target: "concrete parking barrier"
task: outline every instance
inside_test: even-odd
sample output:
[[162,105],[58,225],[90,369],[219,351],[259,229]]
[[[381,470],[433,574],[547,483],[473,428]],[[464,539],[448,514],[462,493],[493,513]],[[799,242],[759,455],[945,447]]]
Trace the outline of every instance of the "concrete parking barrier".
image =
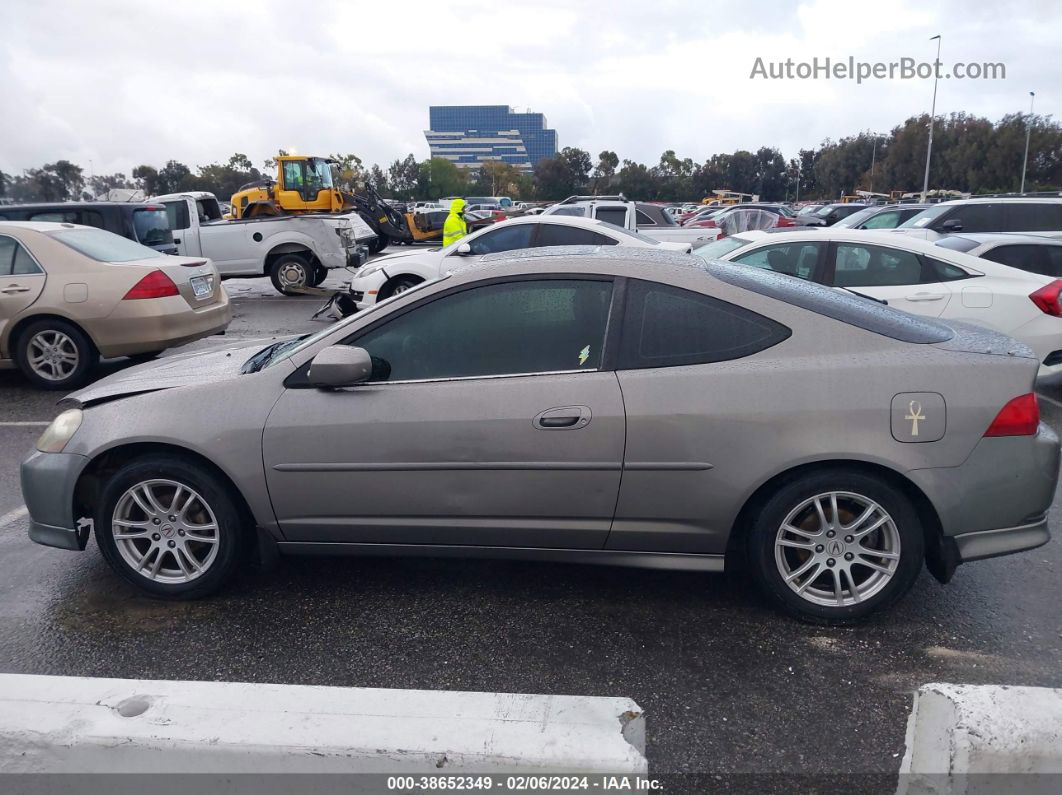
[[10,773],[158,773],[195,771],[201,773],[445,773],[572,772],[646,775],[645,718],[635,701],[623,698],[379,689],[211,682],[158,681],[0,674],[0,771]]
[[917,691],[907,729],[906,750],[901,766],[898,792],[904,795],[919,793],[960,792],[968,795],[1006,791],[1024,792],[1057,792],[1062,772],[1062,689],[1001,686],[983,686],[933,683],[925,685]]

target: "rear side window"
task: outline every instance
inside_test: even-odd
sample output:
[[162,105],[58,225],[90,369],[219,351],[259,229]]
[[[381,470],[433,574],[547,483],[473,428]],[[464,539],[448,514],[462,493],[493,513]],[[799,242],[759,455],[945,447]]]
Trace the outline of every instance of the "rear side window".
[[637,225],[657,225],[655,221],[646,213],[641,210],[636,210],[636,221]]
[[137,240],[147,246],[170,245],[174,242],[167,211],[163,207],[138,209],[133,211],[133,225]]
[[102,229],[105,227],[102,215],[98,211],[90,210],[67,210],[63,211],[44,211],[32,214],[28,220],[46,222],[72,223],[91,226]]
[[841,287],[893,286],[926,283],[936,281],[935,275],[928,269],[924,270],[918,256],[910,252],[877,246],[840,243],[836,245],[834,285]]
[[1062,231],[1062,202],[1043,203],[1016,203],[1008,205],[1008,231],[1023,232]]
[[618,366],[621,370],[677,366],[717,362],[745,357],[775,345],[791,335],[791,330],[779,323],[743,308],[699,293],[657,283],[631,279],[628,284],[627,305]]
[[581,245],[617,245],[618,241],[590,230],[572,226],[564,226],[557,224],[543,224],[540,229],[538,241],[538,246]]
[[[1001,264],[1020,269],[1024,271],[1046,275],[1055,275],[1049,272],[1049,265],[1045,253],[1046,246],[1024,245],[1007,245],[999,246],[985,253],[982,258]],[[1057,247],[1061,252],[1062,247]]]
[[0,235],[0,276],[23,275],[39,274],[44,272],[21,244],[12,237]]
[[952,329],[944,324],[907,313],[869,299],[811,282],[796,280],[767,271],[722,263],[708,263],[706,267],[708,273],[721,281],[877,334],[904,342],[925,344],[944,342],[955,336]]
[[973,278],[971,274],[959,267],[939,260],[923,256],[923,260],[928,267],[930,274],[930,280],[942,282]]
[[552,212],[551,214],[581,217],[585,217],[585,211],[583,207],[570,206],[566,207],[561,207]]

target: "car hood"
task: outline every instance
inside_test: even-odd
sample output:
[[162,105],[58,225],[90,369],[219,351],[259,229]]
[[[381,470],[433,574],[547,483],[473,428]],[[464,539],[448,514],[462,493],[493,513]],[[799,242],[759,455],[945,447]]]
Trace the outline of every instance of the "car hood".
[[83,407],[114,399],[166,389],[217,382],[240,377],[242,365],[255,353],[279,338],[262,338],[255,340],[246,340],[209,349],[164,357],[156,361],[134,366],[113,374],[63,398],[60,403]]
[[368,264],[373,265],[380,264],[385,266],[389,263],[393,261],[407,258],[411,256],[422,256],[425,254],[436,253],[439,249],[431,249],[415,248],[411,250],[393,253],[372,259]]

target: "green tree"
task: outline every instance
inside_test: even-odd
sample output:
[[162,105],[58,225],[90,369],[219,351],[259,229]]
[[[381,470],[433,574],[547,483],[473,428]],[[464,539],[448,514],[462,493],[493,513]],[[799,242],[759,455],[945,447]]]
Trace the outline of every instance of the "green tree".
[[648,167],[625,158],[622,168],[617,173],[615,182],[620,192],[630,200],[642,201],[656,199],[658,183]]
[[559,154],[559,158],[564,162],[570,174],[571,180],[576,189],[586,185],[592,165],[592,161],[588,152],[574,147],[564,147]]
[[598,162],[591,175],[593,193],[597,194],[608,192],[620,161],[619,156],[613,151],[605,150],[599,153]]
[[337,187],[348,192],[356,191],[358,184],[366,179],[367,175],[360,157],[349,153],[344,155],[336,154],[329,155],[330,159],[335,160],[336,177]]
[[413,155],[409,154],[404,160],[395,160],[388,169],[387,178],[393,197],[408,200],[415,198],[418,186],[419,165]]
[[466,174],[451,161],[444,158],[432,158],[421,162],[419,169],[417,192],[418,197],[428,199],[437,199],[449,196],[464,196],[468,190],[468,179]]

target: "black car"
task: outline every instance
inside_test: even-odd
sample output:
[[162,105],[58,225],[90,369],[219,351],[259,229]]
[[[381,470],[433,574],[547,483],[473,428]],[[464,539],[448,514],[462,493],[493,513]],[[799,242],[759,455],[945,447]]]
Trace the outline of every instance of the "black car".
[[840,220],[865,209],[869,205],[858,203],[837,203],[825,205],[808,214],[802,214],[797,217],[798,223],[805,226],[831,226]]
[[1056,196],[1040,198],[1022,197],[1017,198],[1001,197],[987,197],[948,201],[932,206],[902,224],[899,229],[918,229],[929,230],[943,235],[959,233],[1029,233],[1062,237],[1062,198]]
[[56,202],[52,203],[18,204],[0,206],[0,221],[37,221],[71,223],[95,227],[106,230],[168,254],[178,254],[164,206],[147,203],[125,202]]

